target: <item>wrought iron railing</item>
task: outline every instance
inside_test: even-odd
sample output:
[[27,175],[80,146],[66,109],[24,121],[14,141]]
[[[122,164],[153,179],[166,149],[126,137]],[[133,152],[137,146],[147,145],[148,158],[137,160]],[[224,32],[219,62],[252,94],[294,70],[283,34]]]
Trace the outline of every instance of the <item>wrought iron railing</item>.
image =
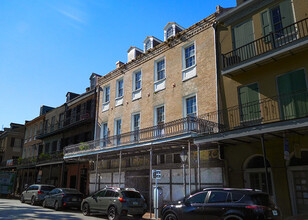
[[218,125],[213,121],[209,121],[195,117],[188,117],[155,126],[142,129],[135,131],[124,133],[119,135],[109,136],[101,139],[78,144],[65,147],[64,151],[64,155],[70,155],[94,151],[104,148],[110,148],[132,144],[136,144],[145,142],[149,141],[162,139],[178,135],[190,133],[204,133],[202,132],[213,133],[218,131]]
[[66,156],[100,150],[104,148],[110,148],[132,144],[142,143],[148,141],[167,138],[168,137],[188,133],[194,133],[202,135],[209,135],[214,133],[223,132],[270,123],[308,117],[308,91],[300,91],[296,93],[271,97],[248,103],[235,106],[222,110],[200,115],[197,117],[189,117],[173,121],[160,125],[118,135],[107,137],[101,139],[68,146],[64,148],[64,155]]
[[26,166],[32,165],[45,163],[50,162],[55,162],[63,160],[63,151],[55,151],[57,152],[45,153],[41,153],[40,155],[26,158],[21,159],[23,158],[18,159],[18,165],[23,166],[28,165]]
[[55,132],[61,129],[66,127],[77,123],[88,119],[92,118],[90,112],[85,112],[74,115],[73,115],[57,122],[53,124],[49,124],[48,126],[44,126],[44,127],[42,130],[38,131],[38,135],[36,136],[40,136],[45,135],[50,133]]
[[248,60],[263,54],[265,54],[275,49],[280,48],[293,42],[308,36],[308,18],[304,18],[306,19],[301,20],[286,27],[280,30],[275,32],[271,32],[271,33],[263,37],[253,41],[232,51],[222,55],[223,64],[223,68],[227,68]]
[[17,165],[18,163],[17,159],[10,159],[12,160],[3,161],[0,163],[0,167],[4,168],[2,167],[9,167],[7,168],[12,167],[13,167]]

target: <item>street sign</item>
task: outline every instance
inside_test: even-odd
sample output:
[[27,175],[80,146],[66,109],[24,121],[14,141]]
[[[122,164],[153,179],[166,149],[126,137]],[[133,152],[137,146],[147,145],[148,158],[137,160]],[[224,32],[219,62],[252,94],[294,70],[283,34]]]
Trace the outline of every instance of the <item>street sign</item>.
[[161,179],[161,170],[152,170],[152,178],[155,179]]

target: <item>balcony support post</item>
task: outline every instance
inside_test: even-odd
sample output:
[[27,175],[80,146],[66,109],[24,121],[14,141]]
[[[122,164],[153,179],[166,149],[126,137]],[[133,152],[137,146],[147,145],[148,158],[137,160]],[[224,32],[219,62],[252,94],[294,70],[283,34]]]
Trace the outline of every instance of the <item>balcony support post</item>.
[[189,184],[188,182],[189,188],[189,195],[191,195],[191,144],[189,139],[188,141],[188,167],[189,171],[188,169],[189,177]]
[[49,174],[49,180],[48,184],[53,184],[51,183],[52,169],[52,164],[50,165]]
[[149,207],[150,215],[150,219],[152,219],[152,159],[153,155],[152,151],[152,147],[151,146],[150,153],[150,165],[149,169],[150,167],[149,174],[150,178],[148,179],[150,179],[149,188]]
[[198,190],[201,190],[201,179],[200,164],[200,144],[197,144],[197,163],[198,177]]
[[67,186],[63,186],[63,181],[64,183],[63,179],[64,181],[64,159],[61,165],[61,176],[60,180],[61,182],[60,183],[60,187],[65,187]]
[[95,175],[95,191],[97,191],[97,187],[98,177],[98,153],[96,156],[96,160]]
[[262,134],[261,137],[261,142],[262,146],[263,156],[265,171],[266,188],[266,192],[269,193],[269,186],[268,171],[267,162],[266,151],[264,141],[264,134]]
[[80,191],[80,157],[78,157],[78,161],[77,174],[76,188]]
[[120,151],[119,160],[119,182],[118,180],[119,184],[118,182],[119,186],[120,188],[121,186],[121,170],[122,162],[121,164],[122,160],[122,151]]

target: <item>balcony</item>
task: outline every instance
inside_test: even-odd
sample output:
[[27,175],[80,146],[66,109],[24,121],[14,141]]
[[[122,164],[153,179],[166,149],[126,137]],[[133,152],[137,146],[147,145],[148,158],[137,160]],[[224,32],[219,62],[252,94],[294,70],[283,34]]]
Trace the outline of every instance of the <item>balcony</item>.
[[44,127],[43,129],[39,131],[37,136],[36,136],[38,139],[49,136],[50,135],[55,134],[62,131],[67,128],[70,128],[81,123],[85,123],[92,119],[95,119],[91,116],[90,112],[85,112],[79,114],[73,115],[69,117],[67,117],[63,120],[57,122],[53,124],[49,124],[49,125]]
[[78,144],[65,147],[64,152],[64,157],[74,157],[75,155],[82,154],[86,155],[88,153],[98,151],[104,149],[115,149],[117,148],[137,145],[142,146],[146,144],[153,143],[157,143],[170,140],[177,138],[181,138],[190,137],[194,134],[203,133],[213,133],[218,131],[218,126],[216,122],[217,118],[210,121],[202,119],[195,117],[187,117],[166,123],[160,124],[156,126],[125,133],[118,135],[110,136],[101,139]]
[[49,163],[56,163],[60,161],[63,161],[63,152],[61,151],[57,151],[49,154],[42,153],[38,156],[26,158],[19,158],[18,161],[18,165],[21,167],[27,167],[32,166]]
[[9,159],[11,160],[3,161],[0,163],[0,169],[12,168],[17,166],[18,162],[18,160],[16,159]]
[[306,18],[275,32],[273,32],[263,37],[249,43],[232,51],[222,55],[222,63],[223,67],[222,74],[233,74],[245,71],[252,68],[277,60],[289,53],[294,54],[299,52],[308,45],[308,18]]

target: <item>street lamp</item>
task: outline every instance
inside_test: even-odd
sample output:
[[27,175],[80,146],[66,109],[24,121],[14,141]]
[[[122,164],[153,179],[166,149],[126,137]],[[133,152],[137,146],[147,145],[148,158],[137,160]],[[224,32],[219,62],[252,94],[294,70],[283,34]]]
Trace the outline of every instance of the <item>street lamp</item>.
[[188,157],[184,147],[183,148],[183,149],[180,155],[181,161],[182,161],[183,173],[183,189],[184,199],[186,196],[186,174],[185,165]]

